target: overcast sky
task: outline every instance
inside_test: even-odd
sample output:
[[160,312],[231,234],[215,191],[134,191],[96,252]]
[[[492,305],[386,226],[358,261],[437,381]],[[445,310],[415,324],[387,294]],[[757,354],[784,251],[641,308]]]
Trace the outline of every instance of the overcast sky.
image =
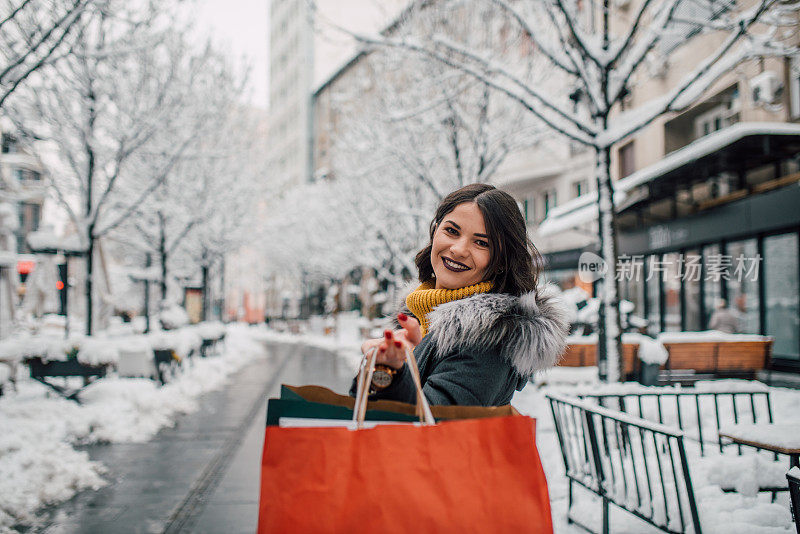
[[251,70],[252,103],[265,109],[267,105],[268,83],[268,0],[198,0],[192,5],[196,12],[199,36],[210,35],[215,42],[231,51],[234,56],[250,62]]
[[[251,66],[252,104],[266,108],[268,101],[268,86],[269,0],[198,0],[190,6],[198,22],[198,39],[210,35],[215,42],[231,51],[234,56],[248,61]],[[319,30],[315,40],[316,52],[314,79],[316,84],[325,79],[348,59],[356,49],[352,39],[333,30],[326,21],[341,25],[353,31],[369,32],[381,27],[399,11],[398,7],[405,4],[407,0],[316,0],[320,11]]]

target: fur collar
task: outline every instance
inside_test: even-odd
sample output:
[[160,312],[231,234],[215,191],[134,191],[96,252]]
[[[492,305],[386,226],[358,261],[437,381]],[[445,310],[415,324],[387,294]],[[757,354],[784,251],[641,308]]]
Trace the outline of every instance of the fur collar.
[[428,334],[436,344],[438,356],[447,354],[458,347],[471,350],[499,352],[515,369],[522,377],[528,377],[536,371],[555,366],[566,347],[566,340],[569,330],[567,311],[555,287],[547,285],[534,292],[517,297],[506,294],[486,293],[439,305],[428,315],[430,323]]

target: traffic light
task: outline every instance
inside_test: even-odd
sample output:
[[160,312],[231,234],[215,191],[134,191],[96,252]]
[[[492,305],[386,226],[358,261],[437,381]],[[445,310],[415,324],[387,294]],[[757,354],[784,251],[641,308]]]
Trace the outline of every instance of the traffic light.
[[58,279],[56,283],[56,288],[58,292],[59,300],[59,314],[66,316],[67,314],[67,304],[68,282],[68,275],[67,262],[56,265],[58,268]]

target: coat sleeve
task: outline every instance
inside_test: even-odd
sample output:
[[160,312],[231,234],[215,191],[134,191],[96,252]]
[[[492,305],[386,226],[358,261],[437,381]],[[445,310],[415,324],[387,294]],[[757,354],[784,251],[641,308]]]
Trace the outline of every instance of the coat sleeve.
[[518,381],[513,368],[498,355],[493,353],[460,351],[451,353],[437,361],[436,365],[424,385],[423,391],[431,404],[449,405],[494,406],[508,403]]
[[[443,357],[438,357],[434,367],[423,384],[423,392],[431,404],[440,405],[496,406],[508,403],[519,380],[510,365],[503,361],[499,355],[491,353],[471,352],[455,352]],[[417,398],[411,374],[404,365],[401,372],[396,376],[391,385],[381,392],[370,396],[370,400],[379,399],[395,400],[414,404]],[[355,380],[351,389],[351,395],[355,395]]]

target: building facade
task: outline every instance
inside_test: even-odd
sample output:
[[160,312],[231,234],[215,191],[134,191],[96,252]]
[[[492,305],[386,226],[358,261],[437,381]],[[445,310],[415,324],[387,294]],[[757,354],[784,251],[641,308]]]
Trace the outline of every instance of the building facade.
[[[800,219],[800,123],[800,84],[796,62],[779,58],[743,63],[720,78],[695,104],[682,112],[665,115],[613,148],[612,155],[620,262],[617,267],[622,297],[634,303],[636,314],[647,318],[651,335],[666,331],[700,331],[708,329],[713,312],[724,301],[740,319],[740,332],[774,336],[772,369],[800,371],[800,263],[798,259]],[[666,92],[722,39],[711,33],[669,50],[666,65],[653,76],[633,83],[627,105],[631,110]],[[593,203],[575,199],[552,210],[537,231],[556,237],[596,234],[596,208]],[[597,249],[595,238],[583,246],[557,252],[569,263],[556,266],[554,277],[574,278],[580,252]]]
[[289,187],[309,181],[311,176],[311,155],[310,151],[312,130],[311,105],[311,91],[313,83],[314,61],[314,33],[309,4],[306,0],[270,0],[269,97],[269,167],[271,179],[282,187]]

